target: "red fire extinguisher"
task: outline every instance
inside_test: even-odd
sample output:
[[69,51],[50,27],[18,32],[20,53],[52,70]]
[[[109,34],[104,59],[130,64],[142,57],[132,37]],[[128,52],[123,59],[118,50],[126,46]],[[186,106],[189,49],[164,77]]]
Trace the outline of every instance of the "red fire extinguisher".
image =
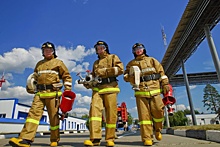
[[67,112],[72,110],[72,108],[74,101],[76,97],[76,94],[74,92],[70,91],[64,91],[62,95],[62,97],[61,102],[59,107],[62,113],[61,117],[61,121],[62,120],[67,117],[68,113],[67,115]]
[[165,106],[166,106],[168,110],[167,110],[169,115],[172,116],[175,109],[173,108],[172,107],[173,104],[175,104],[176,100],[173,96],[173,90],[171,85],[169,83],[170,91],[165,94],[163,94],[164,98],[162,99]]

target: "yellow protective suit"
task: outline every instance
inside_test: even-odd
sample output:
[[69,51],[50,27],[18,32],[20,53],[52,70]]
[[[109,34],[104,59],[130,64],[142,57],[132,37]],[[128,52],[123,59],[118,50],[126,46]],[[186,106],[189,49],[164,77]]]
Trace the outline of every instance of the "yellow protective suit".
[[[41,119],[44,107],[46,106],[48,112],[50,123],[50,129],[51,133],[50,140],[52,142],[57,142],[60,140],[59,129],[59,118],[58,113],[59,103],[59,99],[56,99],[56,95],[60,97],[62,93],[61,90],[57,91],[51,88],[51,84],[59,83],[62,79],[65,90],[71,90],[72,84],[72,79],[69,72],[67,68],[62,61],[53,57],[50,59],[44,59],[38,62],[34,70],[35,74],[33,75],[35,80],[37,83],[38,91],[35,95],[24,126],[20,134],[19,138],[34,141],[34,139],[39,123],[40,119]],[[26,87],[28,92],[29,93],[33,93],[33,90]]]
[[92,98],[89,115],[90,124],[89,122],[90,134],[90,140],[96,139],[100,139],[101,141],[102,135],[101,123],[102,121],[102,113],[103,109],[105,109],[106,119],[106,135],[105,137],[106,141],[114,141],[117,117],[117,95],[120,91],[116,78],[118,76],[122,74],[123,74],[123,64],[120,60],[117,55],[111,54],[107,54],[106,52],[102,55],[101,55],[99,59],[95,61],[93,65],[93,69],[92,73],[93,77],[101,77],[104,83],[99,84],[94,87],[93,88]]
[[154,123],[155,130],[156,132],[160,132],[162,128],[162,124],[164,117],[164,104],[163,104],[161,96],[160,97],[161,91],[161,87],[168,84],[168,79],[164,72],[162,65],[155,59],[151,57],[148,57],[143,54],[144,55],[138,56],[127,64],[126,69],[124,73],[124,80],[127,82],[134,82],[134,78],[133,75],[129,75],[130,67],[133,66],[138,66],[141,72],[140,77],[140,79],[143,79],[143,77],[148,76],[154,74],[160,74],[160,78],[154,80],[142,81],[144,80],[141,81],[139,86],[140,90],[139,91],[135,91],[136,102],[138,111],[139,123],[140,121],[141,138],[143,142],[146,140],[151,140],[151,136],[153,132],[153,128],[152,126]]

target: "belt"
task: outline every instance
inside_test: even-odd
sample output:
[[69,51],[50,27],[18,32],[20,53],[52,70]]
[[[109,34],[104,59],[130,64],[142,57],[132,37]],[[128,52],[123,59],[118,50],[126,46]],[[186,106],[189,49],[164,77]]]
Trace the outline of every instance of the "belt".
[[117,81],[116,77],[110,77],[108,78],[102,78],[102,82],[99,84],[105,84],[110,83],[114,81]]
[[148,81],[152,80],[156,80],[160,79],[161,75],[157,73],[157,74],[146,75],[141,77],[140,80],[140,82]]
[[53,87],[50,83],[50,85],[42,84],[38,84],[37,87],[38,90],[42,90],[53,89]]

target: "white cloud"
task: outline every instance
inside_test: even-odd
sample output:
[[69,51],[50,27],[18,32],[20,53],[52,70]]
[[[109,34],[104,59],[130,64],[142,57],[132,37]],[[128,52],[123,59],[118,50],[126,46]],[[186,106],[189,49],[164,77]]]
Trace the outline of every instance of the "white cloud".
[[134,97],[130,97],[131,100],[136,100],[136,98]]
[[87,4],[88,0],[84,0],[83,3],[83,4]]
[[1,90],[3,91],[7,89],[8,87],[13,86],[13,83],[10,83],[6,80],[3,84],[2,82],[2,86]]
[[190,110],[191,109],[190,106],[186,106],[188,107],[186,109]]
[[198,86],[194,85],[192,85],[188,87],[191,89],[191,90],[196,88]]
[[133,118],[138,118],[137,109],[136,105],[135,107],[132,108],[127,110],[131,115]]
[[77,114],[77,117],[81,117],[82,115],[89,114],[89,109],[85,108],[75,108],[69,113],[73,112]]
[[40,54],[41,52],[38,48],[39,52],[37,55],[36,53],[34,58],[34,55],[31,53],[35,53],[36,48],[32,48],[28,51],[22,48],[15,48],[10,52],[6,52],[2,57],[0,54],[0,71],[6,70],[4,71],[11,72],[20,73],[24,72],[25,68],[31,68],[35,67],[35,65],[38,59],[35,57],[38,57]]
[[87,96],[82,96],[82,95],[78,93],[77,95],[76,93],[76,106],[82,106],[89,107],[91,102],[91,97]]
[[88,89],[83,86],[83,84],[78,84],[78,80],[76,80],[74,84],[74,90],[79,91],[84,91],[91,92],[91,89]]
[[[187,109],[190,110],[190,106],[185,106],[184,104],[180,104],[178,105],[174,105],[171,107],[175,108],[175,112],[178,111],[183,111]],[[194,109],[200,112],[201,110],[201,108],[196,108]]]
[[[18,73],[23,73],[26,68],[34,68],[37,62],[43,59],[42,54],[42,52],[40,48],[32,47],[27,50],[23,48],[14,48],[9,52],[4,53],[2,57],[2,55],[0,55],[0,71],[4,71]],[[87,62],[82,62],[85,57],[90,55],[95,54],[95,49],[93,48],[86,50],[84,46],[79,45],[75,49],[58,46],[56,50],[56,54],[58,55],[58,58],[62,60],[70,71],[75,72],[80,72],[84,71],[88,69],[89,63]],[[78,64],[75,62],[80,62],[81,64],[76,65]]]
[[214,69],[214,65],[213,61],[205,61],[204,63],[203,61],[204,69],[209,70],[214,70],[215,68]]
[[70,72],[76,72],[74,73],[85,72],[87,70],[90,64],[87,62],[83,62],[82,64],[78,65],[76,65],[70,69]]
[[[85,72],[88,68],[90,64],[88,63],[90,62],[81,62],[83,61],[85,57],[90,55],[95,54],[95,49],[93,48],[87,50],[86,51],[84,46],[79,45],[75,48],[77,49],[67,49],[66,47],[58,46],[56,50],[56,52],[58,56],[58,58],[62,60],[65,64],[71,73],[72,72],[77,72],[75,73],[81,72]],[[81,64],[76,65],[78,64],[75,62],[80,62]]]
[[175,105],[171,106],[175,109],[175,113],[177,111],[184,111],[186,108],[187,107],[183,104],[177,104],[179,105]]
[[26,88],[25,88],[21,86],[16,86],[14,87],[9,87],[5,90],[0,91],[0,98],[18,98],[20,100],[25,100],[30,99],[31,101],[33,100],[29,98],[33,98],[33,95],[26,92]]
[[79,45],[75,48],[77,49],[67,49],[66,47],[60,46],[57,47],[56,52],[59,57],[60,58],[64,60],[70,60],[79,61],[83,61],[84,57],[89,56],[87,55],[91,55],[95,53],[95,49],[93,48],[89,49],[86,51],[85,47],[81,45]]

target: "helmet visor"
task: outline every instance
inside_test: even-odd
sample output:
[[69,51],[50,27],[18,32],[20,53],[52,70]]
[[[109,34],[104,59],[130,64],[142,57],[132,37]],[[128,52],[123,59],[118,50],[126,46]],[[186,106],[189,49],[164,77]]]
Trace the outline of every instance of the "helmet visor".
[[105,45],[95,45],[95,47],[96,49],[101,48],[106,49]]
[[133,51],[134,52],[135,52],[142,49],[143,51],[144,47],[142,46],[138,46],[134,48]]

